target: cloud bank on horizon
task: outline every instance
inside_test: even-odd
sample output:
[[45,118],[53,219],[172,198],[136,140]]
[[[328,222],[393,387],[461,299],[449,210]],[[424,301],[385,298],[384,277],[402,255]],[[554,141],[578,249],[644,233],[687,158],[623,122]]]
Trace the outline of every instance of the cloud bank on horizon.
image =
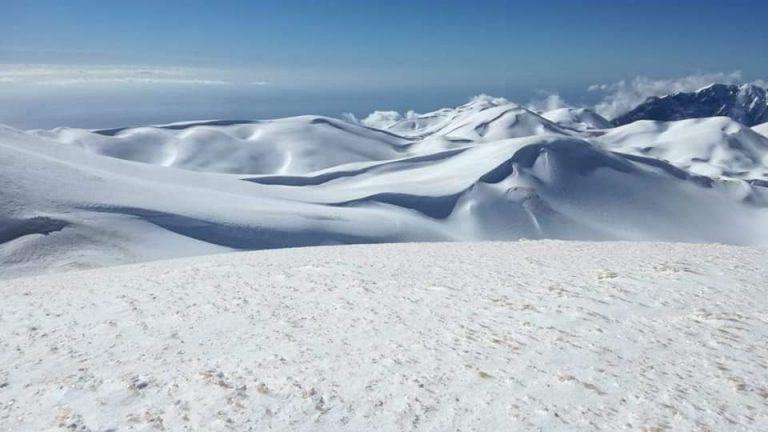
[[[0,95],[9,102],[5,109],[0,108],[0,122],[23,128],[66,126],[93,127],[109,127],[212,118],[267,118],[308,113],[341,116],[347,120],[377,127],[452,102],[444,99],[431,102],[420,98],[423,88],[401,88],[397,96],[382,100],[380,96],[387,92],[371,93],[364,102],[354,95],[364,93],[364,88],[356,80],[345,87],[342,82],[335,82],[332,89],[326,86],[334,81],[332,70],[316,73],[309,82],[290,70],[282,71],[272,68],[229,68],[141,65],[0,64]],[[609,119],[630,110],[650,97],[679,92],[693,91],[714,83],[734,84],[749,83],[766,86],[766,80],[748,80],[740,71],[697,73],[675,78],[653,78],[641,75],[619,81],[585,86],[580,93],[582,97],[565,97],[560,93],[530,89],[536,96],[527,98],[501,92],[496,89],[480,90],[515,101],[540,112],[566,107],[588,107]],[[453,99],[479,93],[448,85]],[[99,120],[102,112],[116,109],[111,105],[120,106],[124,114],[132,110],[132,116],[121,118],[121,113],[116,111],[107,119]],[[78,99],[77,113],[70,110],[69,97]],[[179,106],[179,92],[186,93],[183,108]],[[283,97],[286,91],[293,92],[293,99]],[[314,92],[313,98],[305,97],[301,103],[297,99]],[[260,105],[260,110],[248,110],[253,105]],[[50,92],[52,86],[65,92]],[[156,107],[163,107],[162,117]]]
[[219,69],[159,66],[123,65],[60,65],[38,64],[2,64],[0,68],[0,84],[25,86],[34,85],[56,85],[60,86],[108,84],[112,85],[129,84],[189,85],[266,85],[268,82],[251,73],[246,73]]
[[[559,108],[572,107],[589,108],[606,118],[611,119],[632,109],[646,100],[650,97],[656,97],[681,92],[691,92],[715,83],[730,84],[752,84],[768,88],[768,81],[760,79],[752,80],[745,80],[741,71],[730,72],[698,73],[675,78],[663,79],[656,79],[643,76],[637,76],[630,80],[621,80],[617,82],[590,85],[586,90],[599,96],[597,102],[584,106],[570,103],[558,93],[539,92],[538,96],[523,104],[529,108],[539,112],[551,111]],[[350,113],[345,113],[344,118],[351,121],[374,127],[384,127],[388,124],[404,119],[414,118],[419,114],[412,110],[401,114],[395,111],[374,111],[364,118],[359,120]],[[492,97],[481,93],[470,100]]]

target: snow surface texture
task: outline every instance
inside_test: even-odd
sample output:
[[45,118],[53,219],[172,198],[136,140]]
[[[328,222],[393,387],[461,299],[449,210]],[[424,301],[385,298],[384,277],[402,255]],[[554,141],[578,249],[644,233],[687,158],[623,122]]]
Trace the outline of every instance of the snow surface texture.
[[365,245],[224,254],[0,282],[0,430],[36,431],[55,430],[232,430],[361,431],[456,430],[639,431],[674,430],[751,431],[768,430],[768,298],[765,294],[768,260],[764,249],[716,245],[602,242],[527,242],[493,243]]
[[478,96],[465,105],[424,114],[376,113],[357,123],[314,115],[262,121],[212,121],[95,131],[66,128],[23,131],[0,126],[0,278],[229,251],[317,245],[396,242],[539,239],[688,241],[768,245],[768,137],[725,117],[665,122],[641,121],[611,129],[605,120],[590,110],[567,108],[540,114],[500,98]]

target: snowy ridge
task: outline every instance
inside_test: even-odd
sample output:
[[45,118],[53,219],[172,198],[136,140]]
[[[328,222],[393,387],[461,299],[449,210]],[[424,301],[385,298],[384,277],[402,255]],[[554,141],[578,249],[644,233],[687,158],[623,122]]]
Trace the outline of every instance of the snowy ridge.
[[639,121],[612,129],[597,139],[606,148],[620,152],[647,156],[668,161],[676,166],[697,174],[716,178],[721,177],[751,179],[768,179],[768,138],[749,128],[726,117],[711,117],[713,118],[683,120],[671,122]]
[[433,134],[452,125],[457,122],[461,122],[466,118],[472,116],[485,110],[501,106],[517,106],[504,98],[498,98],[485,95],[479,95],[464,105],[452,108],[444,108],[436,111],[423,114],[418,114],[411,111],[404,115],[393,111],[376,111],[360,121],[365,125],[373,128],[389,130],[407,136],[421,137]]
[[671,121],[684,119],[723,116],[729,117],[747,126],[751,126],[768,121],[768,97],[765,89],[754,84],[732,85],[719,84],[715,83],[693,92],[682,92],[660,97],[652,97],[629,112],[619,116],[613,120],[613,125],[624,125],[639,120]]
[[606,129],[611,127],[611,123],[606,119],[590,109],[584,108],[561,108],[549,111],[542,114],[543,117],[561,126],[582,131],[586,131],[592,129]]
[[765,282],[768,276],[766,250],[721,245],[540,241],[536,242],[344,246],[226,254],[0,282],[3,295],[0,335],[0,430],[271,430],[324,431],[481,430],[615,431],[660,430],[768,430],[768,407],[765,365],[768,361]]
[[[243,123],[209,122],[123,129],[107,131],[89,131],[80,129],[62,128],[46,131],[34,131],[38,136],[77,146],[93,153],[157,165],[177,167],[199,171],[245,174],[292,174],[309,172],[349,162],[394,159],[402,153],[409,141],[393,135],[353,125],[336,119],[313,116],[304,116],[277,120]],[[318,148],[318,143],[324,143],[323,148]]]
[[330,118],[309,116],[263,121],[210,121],[96,131],[65,128],[29,131],[0,128],[0,179],[6,187],[0,189],[0,278],[227,251],[335,244],[428,241],[506,240],[522,239],[643,240],[768,244],[768,137],[724,117],[659,123],[643,121],[616,128],[605,128],[604,119],[585,109],[566,109],[540,114],[502,99],[482,96],[464,105],[400,119],[380,129]]

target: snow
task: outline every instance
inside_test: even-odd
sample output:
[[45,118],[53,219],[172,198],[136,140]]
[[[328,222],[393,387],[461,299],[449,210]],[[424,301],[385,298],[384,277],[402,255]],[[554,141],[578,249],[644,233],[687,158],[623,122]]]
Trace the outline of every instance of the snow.
[[474,127],[486,122],[491,122],[501,113],[512,110],[519,111],[530,111],[505,99],[484,95],[480,95],[473,98],[466,104],[452,108],[445,108],[432,112],[421,114],[409,112],[404,115],[389,111],[385,112],[377,111],[362,120],[363,124],[370,127],[387,130],[400,135],[415,138],[422,138],[432,135],[445,135],[462,126],[467,126],[470,122]]
[[276,120],[227,125],[184,123],[153,127],[128,128],[107,134],[79,129],[61,128],[48,131],[33,131],[36,135],[80,147],[91,152],[122,159],[199,171],[246,174],[290,174],[305,173],[349,162],[383,160],[400,157],[409,141],[396,136],[350,124],[336,119],[314,116],[304,116]]
[[624,125],[640,120],[672,121],[676,120],[722,116],[727,116],[747,126],[751,126],[765,122],[768,118],[768,99],[765,88],[755,84],[730,85],[714,83],[693,92],[679,92],[659,97],[650,97],[629,112],[621,114],[612,120],[613,125]]
[[652,157],[668,161],[674,165],[696,174],[712,177],[722,177],[744,179],[768,179],[768,138],[749,128],[726,117],[713,117],[704,119],[694,119],[666,122],[643,120],[608,130],[606,134],[596,139],[609,149],[620,152]]
[[209,121],[96,131],[67,128],[25,131],[0,126],[0,183],[0,279],[169,258],[248,250],[321,245],[401,242],[542,239],[683,241],[757,245],[768,245],[768,138],[725,117],[667,122],[642,121],[616,128],[595,129],[604,125],[588,110],[568,109],[541,114],[500,98],[480,96],[461,106],[423,114],[408,114],[383,129],[323,117],[304,116],[262,121]]
[[604,242],[525,241],[521,242],[364,245],[290,249],[197,257],[5,281],[0,283],[0,430],[329,430],[583,430],[768,430],[768,323],[765,318],[768,259],[764,249],[718,245]]
[[768,327],[765,285],[768,275],[768,138],[765,124],[749,128],[726,117],[636,122],[614,128],[591,110],[569,107],[541,113],[500,98],[482,95],[461,106],[424,113],[375,112],[362,120],[307,116],[257,121],[212,120],[107,130],[58,129],[22,131],[0,125],[0,366],[0,430],[667,430],[768,430]]
[[756,132],[765,136],[768,137],[768,122],[755,126],[751,128]]
[[606,129],[611,127],[610,122],[606,119],[590,109],[584,108],[560,108],[554,110],[548,111],[542,114],[543,117],[562,126],[581,131],[593,129]]

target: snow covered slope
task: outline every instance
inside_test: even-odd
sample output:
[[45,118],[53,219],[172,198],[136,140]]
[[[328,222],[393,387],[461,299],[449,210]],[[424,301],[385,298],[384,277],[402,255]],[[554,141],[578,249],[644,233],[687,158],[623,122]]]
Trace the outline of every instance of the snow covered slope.
[[313,116],[304,116],[276,120],[228,124],[219,122],[187,123],[103,131],[62,128],[46,131],[33,131],[39,136],[74,145],[95,153],[128,160],[200,171],[246,174],[293,174],[309,172],[349,162],[386,160],[400,157],[409,142],[395,135],[350,124],[336,119]]
[[541,115],[503,99],[481,96],[464,105],[422,115],[410,114],[379,129],[329,118],[312,116],[253,122],[215,121],[96,131],[62,128],[49,131],[22,131],[0,126],[0,278],[167,258],[241,250],[336,244],[427,241],[501,240],[541,238],[592,240],[645,240],[768,244],[768,137],[724,117],[664,123],[644,121],[609,129],[588,110],[566,109]]
[[605,129],[611,127],[611,123],[606,119],[590,109],[584,108],[561,108],[549,111],[542,114],[543,117],[561,126],[572,129],[583,131],[594,129]]
[[768,122],[758,125],[753,127],[752,129],[756,132],[768,137]]
[[241,176],[184,170],[108,157],[20,131],[0,129],[0,183],[0,216],[6,229],[0,233],[0,276],[4,277],[240,249],[257,249],[332,244],[419,241],[493,240],[529,238],[662,240],[768,244],[764,188],[741,183],[723,183],[690,174],[658,160],[608,152],[584,139],[552,134],[486,142],[471,146],[390,160],[347,164],[304,175]]
[[569,131],[525,108],[502,99],[484,96],[473,99],[469,104],[421,115],[402,118],[384,127],[385,121],[371,119],[386,114],[375,113],[358,125],[327,117],[305,116],[254,122],[192,122],[157,126],[96,131],[68,128],[30,131],[33,135],[79,147],[96,154],[151,164],[200,171],[239,174],[303,174],[352,162],[371,162],[388,160],[462,147],[480,142],[548,134],[572,135]]
[[366,118],[361,120],[362,124],[369,127],[388,130],[405,136],[424,137],[446,128],[457,122],[491,108],[514,105],[509,101],[503,98],[492,97],[487,95],[480,95],[473,98],[466,104],[457,107],[445,108],[432,112],[420,114],[411,111],[403,115],[394,111],[377,111],[372,113]]
[[639,120],[671,121],[684,119],[720,116],[726,116],[748,126],[759,124],[768,121],[768,97],[764,88],[751,84],[735,85],[713,84],[694,92],[682,92],[660,97],[652,97],[629,112],[622,115],[613,120],[613,125],[624,125]]
[[596,139],[608,149],[621,152],[647,156],[668,161],[674,165],[699,175],[747,179],[768,179],[768,138],[745,126],[726,117],[712,117],[713,118],[683,120],[672,122],[638,121],[631,124],[608,130],[606,134]]
[[226,254],[0,282],[0,430],[26,431],[63,430],[201,430],[392,431],[415,430],[545,430],[549,431],[768,430],[768,334],[766,285],[768,260],[765,250],[718,245],[545,242],[369,245]]
[[467,104],[453,108],[447,108],[424,114],[410,112],[403,116],[395,112],[374,112],[360,122],[366,126],[383,129],[397,134],[413,138],[444,137],[460,140],[494,140],[552,133],[567,134],[564,130],[545,118],[526,108],[502,98],[481,95],[474,98]]

